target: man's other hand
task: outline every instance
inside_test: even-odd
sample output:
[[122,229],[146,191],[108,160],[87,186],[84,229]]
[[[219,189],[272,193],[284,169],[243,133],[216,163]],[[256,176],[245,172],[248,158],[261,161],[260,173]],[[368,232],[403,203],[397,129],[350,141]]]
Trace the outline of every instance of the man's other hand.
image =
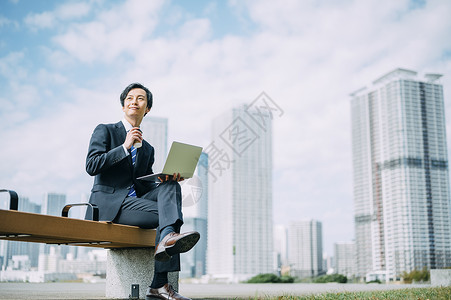
[[162,182],[170,181],[174,181],[179,182],[184,180],[184,178],[180,176],[180,173],[174,173],[172,177],[169,175],[161,176],[157,178]]

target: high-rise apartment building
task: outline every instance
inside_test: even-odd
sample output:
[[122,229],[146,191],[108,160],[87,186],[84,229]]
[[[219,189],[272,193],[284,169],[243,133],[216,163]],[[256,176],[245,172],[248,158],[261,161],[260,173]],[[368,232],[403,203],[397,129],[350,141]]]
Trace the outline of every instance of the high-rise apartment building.
[[152,117],[148,116],[143,119],[140,127],[143,133],[144,139],[150,143],[154,147],[155,151],[155,161],[153,167],[153,172],[159,172],[163,169],[166,159],[168,151],[168,143],[167,139],[168,131],[168,119],[166,118]]
[[290,271],[292,276],[296,276],[301,278],[312,277],[324,274],[326,270],[323,270],[323,256],[322,233],[322,223],[316,220],[307,220],[303,221],[290,222],[288,229],[288,258],[290,266]]
[[403,69],[397,69],[374,81],[370,87],[361,89],[351,94],[353,166],[356,246],[358,274],[362,278],[371,273],[383,273],[387,281],[400,279],[401,272],[424,268],[432,269],[451,266],[450,202],[448,161],[445,125],[443,88],[439,82],[440,74],[426,74],[424,79],[419,79],[417,72]]
[[334,268],[334,272],[348,277],[348,279],[356,275],[356,261],[355,257],[356,253],[355,248],[355,242],[338,242],[334,244],[334,262],[335,266]]
[[273,261],[272,191],[272,116],[263,110],[255,111],[252,106],[243,106],[232,109],[214,120],[212,128],[212,141],[204,150],[209,156],[209,193],[208,216],[208,273],[214,276],[235,280],[242,280],[261,273],[267,273],[275,271]]

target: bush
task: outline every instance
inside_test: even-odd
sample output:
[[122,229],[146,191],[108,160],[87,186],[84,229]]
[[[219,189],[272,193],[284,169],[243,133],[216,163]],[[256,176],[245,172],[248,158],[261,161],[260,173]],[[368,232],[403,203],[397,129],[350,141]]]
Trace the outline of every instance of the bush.
[[259,274],[253,277],[246,282],[250,283],[273,283],[278,282],[279,278],[277,275],[270,273],[266,273],[268,274]]
[[382,283],[380,279],[376,279],[374,280],[365,282],[368,284],[375,283],[381,284]]
[[253,277],[246,282],[249,283],[292,283],[294,282],[294,278],[290,276],[282,276],[280,277],[274,274],[270,273],[265,273],[267,274],[260,274]]
[[324,275],[319,277],[314,280],[314,283],[321,283],[334,282],[343,283],[347,283],[347,277],[343,275],[339,274],[333,274],[329,275]]
[[294,279],[296,278],[290,276],[284,275],[286,276],[281,276],[280,279],[280,283],[294,283]]
[[430,273],[425,266],[421,271],[418,270],[414,270],[409,273],[408,273],[404,271],[402,275],[402,277],[406,283],[412,283],[413,281],[418,282],[422,282],[429,281],[430,277]]

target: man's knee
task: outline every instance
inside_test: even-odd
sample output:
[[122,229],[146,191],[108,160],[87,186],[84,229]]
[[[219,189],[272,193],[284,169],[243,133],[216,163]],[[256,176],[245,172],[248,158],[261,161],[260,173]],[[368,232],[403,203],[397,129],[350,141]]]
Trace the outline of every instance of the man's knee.
[[175,181],[167,181],[159,185],[162,190],[176,192],[181,192],[181,187],[179,183]]

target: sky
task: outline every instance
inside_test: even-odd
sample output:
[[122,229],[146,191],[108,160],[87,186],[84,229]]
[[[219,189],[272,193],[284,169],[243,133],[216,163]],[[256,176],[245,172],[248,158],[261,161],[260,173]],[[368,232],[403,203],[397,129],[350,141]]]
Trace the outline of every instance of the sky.
[[441,81],[444,87],[447,134],[450,141],[451,57],[451,1],[368,0],[302,1],[293,0],[225,1],[183,0],[163,1],[104,1],[0,0],[0,188],[12,189],[35,202],[41,202],[45,192],[67,193],[70,202],[79,202],[82,194],[89,194],[93,180],[84,169],[88,143],[96,124],[117,122],[123,117],[118,95],[130,82],[140,82],[149,87],[154,95],[154,105],[149,116],[168,118],[168,141],[177,140],[206,147],[212,141],[211,124],[215,117],[236,106],[251,103],[264,91],[284,112],[273,120],[273,189],[274,223],[288,225],[291,221],[315,219],[323,223],[324,251],[333,254],[333,243],[354,239],[353,214],[350,94],[383,75],[399,67],[419,72],[444,74]]

